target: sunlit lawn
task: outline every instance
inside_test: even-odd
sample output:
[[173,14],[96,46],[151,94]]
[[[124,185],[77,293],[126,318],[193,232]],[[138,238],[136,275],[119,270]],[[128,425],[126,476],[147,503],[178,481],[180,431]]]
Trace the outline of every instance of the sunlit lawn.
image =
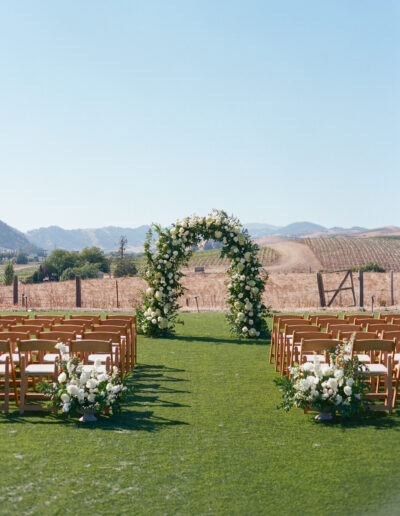
[[139,364],[130,383],[134,389],[134,394],[123,414],[114,418],[103,417],[97,424],[87,425],[47,415],[0,415],[1,470],[0,483],[0,514],[302,514],[376,514],[399,513],[397,488],[400,478],[399,415],[375,417],[360,423],[342,425],[339,421],[329,424],[314,423],[312,413],[305,415],[299,410],[286,414],[276,409],[280,395],[273,383],[274,369],[267,362],[267,342],[238,341],[230,336],[222,314],[184,315],[185,326],[177,326],[177,338],[160,340],[139,338]]

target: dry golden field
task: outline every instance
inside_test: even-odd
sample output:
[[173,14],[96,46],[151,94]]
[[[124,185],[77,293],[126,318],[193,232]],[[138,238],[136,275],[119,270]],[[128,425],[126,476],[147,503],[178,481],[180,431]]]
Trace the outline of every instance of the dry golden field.
[[[270,272],[263,301],[275,310],[293,311],[319,309],[319,300],[315,273]],[[82,281],[82,309],[93,310],[117,310],[116,282],[118,283],[119,309],[130,310],[140,299],[139,290],[145,287],[144,281],[139,278],[114,279],[106,278]],[[196,297],[200,311],[218,311],[225,310],[226,290],[226,276],[224,272],[196,273],[187,270],[183,283],[188,290],[181,299],[182,310],[197,311]],[[22,294],[28,295],[28,308],[42,310],[73,309],[75,305],[75,281],[56,282],[33,285],[19,285],[19,299]],[[390,305],[390,273],[364,273],[364,305],[367,310],[371,308],[371,296],[375,295],[375,308],[380,309]],[[349,290],[339,294],[333,305],[332,309],[342,308],[352,310],[352,299]],[[1,286],[0,291],[0,307],[12,308],[12,287]],[[326,288],[336,288],[343,277],[343,273],[323,274]],[[394,300],[400,305],[400,273],[394,273]],[[357,274],[353,274],[358,303],[358,285]]]

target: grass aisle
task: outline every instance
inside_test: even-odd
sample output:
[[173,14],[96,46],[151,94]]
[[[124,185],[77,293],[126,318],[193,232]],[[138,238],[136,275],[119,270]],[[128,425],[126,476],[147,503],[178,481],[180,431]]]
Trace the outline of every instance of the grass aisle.
[[370,418],[361,425],[320,424],[312,422],[312,416],[295,411],[288,414],[275,410],[280,396],[273,384],[274,370],[267,363],[267,346],[233,339],[229,335],[222,315],[216,314],[185,315],[185,326],[178,326],[177,338],[163,340],[139,339],[139,363],[134,379],[135,395],[123,416],[108,420],[104,418],[93,427],[61,420],[48,415],[0,416],[1,469],[0,484],[0,514],[11,514],[225,514],[335,514],[396,513],[397,485],[400,479],[399,456],[399,416]]

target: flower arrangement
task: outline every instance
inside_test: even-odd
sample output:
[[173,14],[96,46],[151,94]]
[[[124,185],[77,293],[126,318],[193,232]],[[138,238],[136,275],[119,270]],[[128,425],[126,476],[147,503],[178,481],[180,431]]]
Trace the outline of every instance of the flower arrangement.
[[41,387],[42,391],[50,397],[52,404],[61,409],[64,414],[75,415],[80,413],[85,409],[92,409],[93,411],[100,412],[106,407],[111,407],[114,414],[120,411],[121,403],[127,392],[127,388],[124,384],[123,379],[119,374],[118,368],[115,365],[111,374],[105,373],[101,365],[101,361],[96,361],[89,371],[80,361],[78,357],[69,357],[67,353],[68,349],[62,344],[57,344],[56,348],[60,350],[61,354],[61,361],[59,365],[59,374],[56,382],[50,382],[46,381],[42,382]]
[[283,393],[283,400],[279,407],[287,411],[294,407],[305,409],[312,407],[320,412],[329,412],[333,415],[336,412],[347,418],[359,415],[366,406],[363,396],[368,389],[368,385],[365,373],[365,366],[359,363],[357,357],[351,358],[351,350],[353,338],[349,342],[345,342],[330,352],[330,364],[321,364],[317,356],[313,362],[308,362],[291,368],[291,377],[276,377],[275,382]]
[[137,311],[138,327],[145,335],[152,336],[162,335],[171,331],[176,321],[179,308],[177,300],[185,291],[179,280],[184,275],[180,271],[181,266],[187,264],[195,246],[203,239],[212,239],[222,243],[221,256],[231,259],[231,264],[227,272],[229,280],[227,285],[229,294],[228,303],[229,308],[228,321],[232,332],[242,337],[257,338],[266,332],[265,316],[268,310],[261,300],[267,277],[262,271],[262,266],[258,259],[258,246],[252,242],[247,230],[243,229],[239,221],[222,211],[215,211],[207,217],[188,217],[181,221],[176,221],[171,228],[163,229],[158,225],[153,226],[158,238],[153,242],[153,231],[149,231],[145,245],[145,257],[144,278],[148,284],[147,290],[142,293],[142,305]]

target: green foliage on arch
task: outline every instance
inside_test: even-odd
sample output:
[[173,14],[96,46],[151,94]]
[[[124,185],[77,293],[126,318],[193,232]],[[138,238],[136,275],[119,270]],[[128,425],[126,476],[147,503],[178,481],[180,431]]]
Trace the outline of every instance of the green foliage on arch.
[[[230,258],[231,264],[227,272],[228,278],[228,302],[229,312],[227,316],[231,331],[237,335],[248,338],[255,338],[263,335],[266,330],[265,316],[268,311],[261,299],[267,277],[262,271],[262,266],[257,257],[259,247],[251,241],[248,231],[244,229],[238,220],[222,211],[215,211],[206,217],[192,216],[176,222],[170,229],[155,225],[149,232],[145,245],[145,262],[144,277],[148,284],[148,288],[142,295],[143,306],[137,311],[138,321],[138,329],[146,335],[151,336],[164,335],[172,331],[177,319],[179,309],[178,298],[185,292],[180,280],[183,275],[179,268],[187,264],[192,254],[192,247],[202,240],[212,239],[223,243],[221,255]],[[153,242],[154,231],[158,238]]]

